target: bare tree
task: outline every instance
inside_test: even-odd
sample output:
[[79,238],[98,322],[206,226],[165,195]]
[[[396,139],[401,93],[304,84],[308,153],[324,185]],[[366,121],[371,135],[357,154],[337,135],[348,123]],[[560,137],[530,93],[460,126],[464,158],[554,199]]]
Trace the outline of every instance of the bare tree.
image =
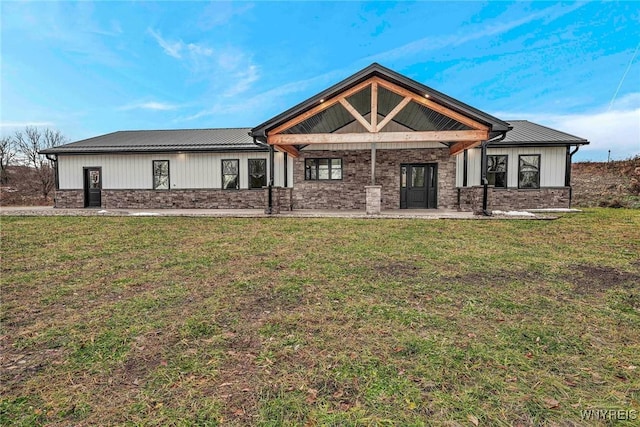
[[42,150],[56,146],[64,143],[66,139],[59,130],[46,129],[42,131],[35,127],[26,127],[24,133],[18,130],[15,135],[15,142],[23,158],[23,162],[28,166],[34,168],[42,196],[46,199],[53,188],[55,184],[55,176],[52,161],[45,156],[40,154]]
[[0,138],[0,184],[6,185],[8,182],[8,176],[7,169],[12,163],[15,158],[16,154],[16,150],[15,143],[13,138],[8,136]]

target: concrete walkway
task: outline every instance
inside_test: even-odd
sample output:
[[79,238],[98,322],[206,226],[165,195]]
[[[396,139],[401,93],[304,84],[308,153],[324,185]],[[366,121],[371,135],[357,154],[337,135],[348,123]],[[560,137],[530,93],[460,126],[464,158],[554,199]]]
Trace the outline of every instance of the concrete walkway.
[[500,219],[557,219],[548,212],[534,214],[525,212],[507,215],[500,214],[489,217],[474,215],[470,212],[461,212],[449,209],[404,209],[382,211],[380,215],[368,215],[362,210],[296,210],[275,215],[266,215],[262,209],[99,209],[95,208],[87,209],[64,209],[45,206],[19,207],[12,206],[10,207],[0,207],[0,216],[138,216],[142,217],[157,216],[215,217],[248,218],[346,218],[373,219],[473,219],[477,220]]

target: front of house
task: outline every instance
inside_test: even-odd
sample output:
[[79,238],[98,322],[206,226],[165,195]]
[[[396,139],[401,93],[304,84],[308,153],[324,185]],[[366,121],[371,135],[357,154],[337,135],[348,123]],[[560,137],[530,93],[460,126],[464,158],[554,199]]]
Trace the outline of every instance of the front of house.
[[587,140],[523,120],[505,122],[377,64],[372,65],[311,98],[254,128],[140,131],[117,132],[42,151],[56,161],[56,207],[67,208],[95,207],[110,208],[263,208],[270,213],[294,209],[356,209],[374,213],[390,209],[427,209],[442,208],[478,211],[569,207],[571,196],[570,175],[571,155]]

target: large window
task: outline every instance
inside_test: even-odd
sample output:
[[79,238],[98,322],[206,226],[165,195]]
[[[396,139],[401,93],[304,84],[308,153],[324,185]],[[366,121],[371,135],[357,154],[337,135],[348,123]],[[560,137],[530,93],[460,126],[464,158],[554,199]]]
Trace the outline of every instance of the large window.
[[153,160],[153,189],[160,190],[168,190],[170,182],[169,177],[169,160]]
[[249,189],[259,189],[265,187],[267,183],[266,170],[266,159],[248,159],[249,181]]
[[540,155],[520,155],[519,158],[518,183],[518,187],[524,189],[536,189],[540,187]]
[[305,159],[305,180],[342,180],[342,159],[338,158],[323,158],[319,159]]
[[222,189],[239,189],[239,162],[236,158],[232,160],[222,160]]
[[488,184],[497,187],[507,188],[507,155],[488,155],[487,158],[487,176]]

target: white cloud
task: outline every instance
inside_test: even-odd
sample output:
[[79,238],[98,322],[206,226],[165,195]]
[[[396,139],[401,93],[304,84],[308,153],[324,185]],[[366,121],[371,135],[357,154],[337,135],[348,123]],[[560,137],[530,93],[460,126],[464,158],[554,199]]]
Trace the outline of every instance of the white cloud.
[[162,48],[166,54],[177,59],[182,59],[182,51],[186,45],[180,40],[173,42],[168,41],[163,38],[160,33],[150,28],[147,31],[158,43]]
[[138,110],[140,109],[145,110],[162,111],[166,111],[175,110],[179,108],[179,106],[172,104],[160,102],[151,101],[149,102],[145,102],[132,104],[123,106],[117,109],[123,111],[134,110]]
[[227,90],[223,95],[227,97],[232,97],[245,92],[250,89],[253,83],[259,79],[259,74],[257,66],[251,64],[247,69],[243,71],[239,71],[235,76],[236,81],[234,85]]
[[612,158],[622,159],[640,154],[640,92],[628,94],[618,99],[612,109],[608,111],[608,106],[604,106],[595,111],[590,112],[563,114],[497,112],[496,117],[502,117],[506,120],[513,119],[525,119],[590,140],[590,145],[582,147],[579,151],[605,153],[610,149]]
[[219,48],[214,49],[203,44],[191,43],[186,43],[180,39],[176,41],[166,39],[158,32],[149,27],[148,32],[157,42],[167,55],[181,61],[185,67],[189,69],[196,79],[209,80],[216,93],[221,93],[226,97],[236,96],[249,90],[260,77],[259,69],[252,61],[251,55],[232,47]]
[[161,34],[150,28],[147,31],[157,42],[166,54],[177,59],[189,59],[197,62],[198,57],[211,57],[214,53],[214,49],[195,43],[186,43],[180,39],[176,41],[171,41],[163,38]]

